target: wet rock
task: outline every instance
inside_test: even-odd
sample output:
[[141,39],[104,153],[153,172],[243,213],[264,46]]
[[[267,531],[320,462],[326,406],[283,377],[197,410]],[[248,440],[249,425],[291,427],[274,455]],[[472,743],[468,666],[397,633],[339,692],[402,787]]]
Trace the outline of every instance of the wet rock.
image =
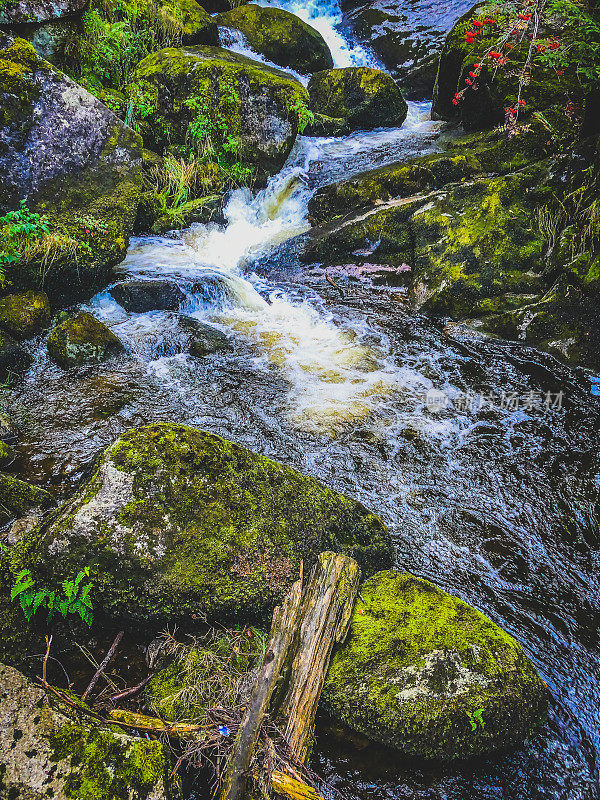
[[33,359],[30,353],[14,339],[0,330],[0,382],[4,383],[12,380],[18,377],[27,370],[32,363]]
[[360,209],[368,209],[395,199],[406,198],[471,176],[483,170],[475,154],[468,152],[455,155],[449,155],[438,153],[413,159],[362,173],[346,181],[322,187],[314,194],[309,203],[309,213],[314,221],[320,224]]
[[186,315],[180,315],[179,320],[181,327],[189,336],[189,343],[187,349],[192,356],[199,357],[203,357],[213,353],[233,349],[228,336],[217,328],[206,324]]
[[3,754],[2,786],[7,797],[39,799],[51,797],[55,800],[66,800],[76,798],[147,800],[175,800],[180,797],[178,783],[169,778],[173,763],[167,746],[161,742],[125,735],[114,726],[110,729],[91,723],[84,710],[74,709],[32,683],[13,667],[0,664],[0,744]]
[[332,68],[334,63],[328,46],[319,32],[290,12],[274,7],[266,8],[252,4],[242,5],[217,17],[219,25],[240,31],[253,49],[271,61],[283,67],[290,68],[302,74],[310,74],[317,71]]
[[357,40],[371,48],[380,58],[383,64],[406,90],[406,95],[410,98],[420,99],[431,96],[437,72],[439,58],[446,35],[456,21],[470,6],[469,0],[455,0],[441,4],[433,3],[415,3],[409,0],[346,0],[342,4],[345,26],[349,27]]
[[74,366],[78,366],[88,363],[98,363],[123,352],[123,345],[116,335],[105,325],[88,312],[79,312],[76,316],[68,319],[56,326],[52,331],[48,339],[47,346],[50,357],[60,366],[66,369]]
[[[433,98],[432,115],[434,119],[459,119],[466,130],[480,130],[492,128],[505,121],[505,107],[513,107],[518,98],[524,102],[519,114],[520,122],[528,121],[541,111],[553,129],[566,131],[572,125],[563,109],[567,100],[577,103],[583,101],[582,91],[577,79],[577,65],[573,62],[564,71],[543,67],[533,70],[526,86],[519,88],[520,70],[512,67],[525,61],[530,43],[529,36],[507,53],[509,62],[499,70],[485,54],[497,45],[499,31],[503,31],[517,9],[510,4],[492,9],[486,4],[479,3],[458,20],[448,35],[441,54]],[[562,35],[564,26],[559,14],[553,17],[552,27],[541,28],[536,35],[541,39]],[[465,91],[457,105],[453,104],[454,94],[465,88],[465,81],[476,64],[481,64],[481,69],[475,80],[476,91]],[[465,40],[467,30],[473,30],[473,20],[480,22],[479,33],[472,43]],[[493,20],[495,24],[484,24],[485,19]]]
[[144,313],[155,310],[177,310],[186,301],[186,296],[181,287],[174,283],[166,280],[128,280],[117,284],[110,288],[111,296],[127,311],[133,313]]
[[49,300],[45,293],[31,291],[24,294],[11,294],[0,299],[0,328],[18,339],[28,339],[49,325],[51,316]]
[[65,75],[37,56],[32,46],[23,39],[8,39],[8,44],[0,48],[0,135],[3,145],[0,155],[0,213],[19,208],[20,200],[26,200],[28,211],[42,215],[24,253],[6,268],[7,277],[16,291],[43,286],[50,296],[72,296],[89,293],[107,280],[110,268],[124,257],[135,216],[141,188],[141,139],[93,96]]
[[83,11],[87,4],[87,0],[11,0],[2,4],[0,8],[0,26],[16,25],[35,22],[39,23],[70,16]]
[[260,180],[279,170],[290,152],[298,130],[298,111],[294,109],[298,103],[307,104],[308,98],[305,88],[287,73],[221,48],[199,47],[166,48],[143,59],[135,70],[129,91],[141,93],[151,101],[152,110],[138,123],[146,145],[160,152],[166,147],[189,147],[189,127],[200,113],[220,120],[227,136],[234,136],[239,144],[236,155],[238,162],[254,170]]
[[0,524],[3,524],[12,518],[22,516],[32,508],[48,508],[55,504],[54,498],[47,491],[20,480],[11,475],[4,473],[0,473]]
[[328,710],[356,731],[414,757],[443,761],[484,756],[519,744],[544,718],[547,702],[547,690],[519,644],[481,613],[430,583],[409,574],[390,570],[375,575],[362,586],[354,610],[349,637],[334,656],[325,684],[323,698]]
[[331,490],[318,481],[210,433],[180,425],[157,423],[129,431],[105,451],[93,476],[54,519],[23,540],[19,549],[18,567],[27,565],[49,586],[76,572],[85,564],[91,565],[97,603],[109,615],[164,622],[205,616],[215,621],[265,618],[296,578],[302,559],[306,570],[322,550],[331,549],[352,555],[367,574],[391,563],[392,553],[389,533],[379,519],[357,502]]
[[543,260],[544,245],[541,234],[534,224],[535,208],[547,194],[547,166],[540,164],[518,173],[454,184],[406,203],[391,203],[379,210],[376,205],[369,211],[341,223],[316,240],[305,258],[332,263],[351,255],[364,262],[386,265],[390,268],[410,267],[404,274],[414,306],[434,314],[456,318],[471,318],[477,311],[479,301],[505,294],[534,294],[539,291]]
[[323,71],[313,75],[309,83],[310,107],[314,112],[335,118],[345,119],[352,130],[371,130],[378,127],[399,127],[406,117],[408,108],[399,88],[391,76],[381,71],[365,67],[350,67]]

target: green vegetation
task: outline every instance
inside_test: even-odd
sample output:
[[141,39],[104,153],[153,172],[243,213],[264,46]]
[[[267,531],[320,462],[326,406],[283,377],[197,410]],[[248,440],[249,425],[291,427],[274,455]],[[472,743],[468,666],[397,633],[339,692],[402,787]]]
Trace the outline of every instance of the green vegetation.
[[48,622],[57,613],[65,617],[71,614],[76,614],[90,627],[93,620],[93,608],[92,601],[89,595],[92,589],[92,583],[83,584],[84,579],[89,577],[90,572],[88,567],[78,573],[74,580],[65,579],[62,583],[62,591],[38,586],[28,569],[21,570],[15,577],[15,582],[11,592],[11,600],[17,600],[29,622],[34,614],[41,608],[48,611]]
[[23,258],[27,259],[27,252],[39,247],[41,240],[49,236],[50,232],[47,216],[32,212],[28,208],[25,200],[21,200],[19,209],[9,212],[0,218],[0,286],[5,283],[5,265],[17,263]]

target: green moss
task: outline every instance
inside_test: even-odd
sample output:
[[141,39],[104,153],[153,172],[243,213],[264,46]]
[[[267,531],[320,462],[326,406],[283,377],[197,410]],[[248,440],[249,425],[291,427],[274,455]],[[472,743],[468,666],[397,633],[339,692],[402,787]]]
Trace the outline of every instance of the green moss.
[[293,14],[278,8],[262,7],[252,4],[240,6],[218,17],[218,24],[241,31],[254,50],[264,55],[271,61],[284,67],[291,68],[303,74],[308,74],[333,67],[333,59],[326,43],[321,34]]
[[8,444],[3,441],[0,441],[0,467],[5,466],[10,463],[16,458],[16,454],[13,448]]
[[353,129],[372,129],[378,127],[399,127],[407,116],[407,105],[397,85],[388,73],[365,67],[350,67],[346,68],[321,71],[312,76],[308,86],[311,110],[316,113],[335,118],[345,119]]
[[0,525],[11,518],[21,516],[32,508],[37,507],[47,508],[55,504],[54,498],[47,491],[20,480],[11,475],[4,473],[0,473]]
[[123,351],[123,345],[111,330],[88,312],[79,312],[77,315],[62,322],[53,329],[47,341],[48,351],[53,360],[61,366],[67,368],[87,363],[96,363]]
[[[329,710],[359,733],[421,758],[444,760],[477,756],[510,746],[523,738],[543,717],[545,706],[544,686],[516,641],[479,612],[428,582],[405,573],[388,571],[379,573],[363,584],[354,610],[349,638],[334,656],[324,687],[324,699]],[[471,728],[472,714],[480,709],[484,725]]]
[[[53,521],[29,535],[15,553],[15,570],[21,564],[51,575],[44,576],[47,585],[91,562],[98,601],[111,615],[170,620],[206,615],[213,619],[259,619],[279,601],[297,575],[302,560],[306,570],[321,551],[328,549],[349,553],[368,574],[391,563],[390,535],[379,519],[355,501],[329,489],[320,482],[212,434],[180,425],[157,423],[128,432],[107,450],[97,472],[80,494]],[[47,549],[59,547],[60,556],[50,557]]]
[[50,739],[53,760],[60,761],[70,759],[70,771],[66,777],[64,787],[65,796],[74,800],[127,800],[134,794],[137,798],[148,796],[152,790],[160,789],[167,781],[169,765],[161,742],[142,739],[133,739],[111,731],[98,728],[86,729],[74,723],[69,723],[54,732]]
[[17,338],[28,338],[34,335],[50,323],[50,305],[46,294],[31,291],[24,294],[12,294],[0,299],[0,327]]
[[[0,50],[0,127],[15,126],[22,120],[27,118],[34,103],[39,96],[40,86],[34,79],[39,60],[33,47],[23,39],[17,38],[7,47]],[[0,208],[2,204],[2,192],[0,188]]]

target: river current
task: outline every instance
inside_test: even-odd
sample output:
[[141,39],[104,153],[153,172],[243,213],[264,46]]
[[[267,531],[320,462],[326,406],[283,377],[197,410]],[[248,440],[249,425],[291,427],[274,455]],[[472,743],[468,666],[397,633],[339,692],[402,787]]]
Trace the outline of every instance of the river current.
[[[317,264],[299,269],[294,246],[309,229],[307,203],[316,188],[368,169],[436,148],[440,125],[430,122],[427,103],[412,103],[402,129],[357,133],[342,139],[300,137],[284,168],[259,194],[236,190],[226,205],[226,224],[196,225],[164,237],[151,236],[133,239],[126,260],[115,269],[115,281],[134,278],[167,279],[180,285],[187,299],[181,311],[228,333],[234,349],[197,360],[185,352],[177,313],[160,311],[129,315],[112,297],[109,286],[88,305],[126,343],[126,358],[65,373],[49,362],[42,339],[36,345],[34,366],[12,396],[10,411],[23,428],[19,465],[23,474],[65,496],[87,470],[97,451],[132,426],[163,418],[205,428],[293,466],[357,498],[380,515],[393,533],[397,566],[429,579],[483,611],[520,641],[549,687],[553,699],[549,719],[518,751],[486,761],[434,770],[402,763],[396,754],[376,748],[357,749],[322,732],[314,752],[312,765],[339,789],[360,798],[417,798],[424,800],[589,800],[599,797],[600,697],[600,602],[599,453],[600,405],[585,371],[568,368],[549,355],[408,312],[402,291],[370,280],[369,271],[346,263],[324,272]],[[340,34],[341,12],[333,3],[277,0],[277,4],[306,19],[326,37],[338,66],[376,64],[372,56]],[[250,53],[243,41],[233,39],[231,47]]]

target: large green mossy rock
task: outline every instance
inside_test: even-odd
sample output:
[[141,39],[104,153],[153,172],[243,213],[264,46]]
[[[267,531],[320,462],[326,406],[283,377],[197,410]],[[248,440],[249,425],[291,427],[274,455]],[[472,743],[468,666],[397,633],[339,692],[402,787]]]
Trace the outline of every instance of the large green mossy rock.
[[184,45],[219,45],[219,39],[217,23],[196,0],[163,0],[159,2],[152,0],[147,0],[143,3],[137,3],[137,10],[142,20],[147,19],[149,23],[156,19],[161,21],[165,31],[164,36],[168,37],[170,31],[172,37],[179,40]]
[[[524,87],[519,86],[522,65],[528,56],[531,40],[526,34],[512,50],[499,45],[498,40],[510,19],[517,19],[517,13],[522,11],[522,6],[510,1],[498,6],[479,3],[459,19],[448,35],[441,54],[433,98],[432,115],[434,119],[459,119],[467,130],[491,129],[505,120],[505,108],[516,107],[518,98],[525,102],[519,113],[520,120],[530,120],[535,113],[542,113],[547,121],[548,129],[569,130],[573,125],[564,111],[569,102],[581,102],[583,98],[577,75],[578,64],[574,61],[561,71],[545,66],[534,49],[530,79]],[[539,30],[537,38],[543,40],[554,35],[559,36],[568,58],[569,45],[567,40],[571,35],[563,20],[556,16],[548,27]],[[475,30],[473,20],[481,24],[474,42],[465,40],[466,31]],[[499,67],[489,55],[489,51],[499,51],[507,60]],[[461,91],[467,87],[466,80],[472,80],[476,90]],[[456,93],[461,93],[460,102],[455,106],[452,101]],[[486,24],[484,20],[493,20],[495,24]],[[477,78],[471,78],[470,72],[476,74]],[[479,74],[475,64],[481,65]]]
[[193,146],[193,136],[200,123],[203,130],[208,127],[216,138],[225,134],[236,142],[236,157],[240,163],[251,167],[261,177],[277,172],[286,160],[298,131],[298,104],[307,105],[308,98],[305,88],[287,73],[226,50],[214,47],[191,47],[187,48],[166,48],[145,58],[136,68],[129,91],[136,97],[143,97],[148,111],[138,123],[146,144],[159,151],[171,146],[186,148]]
[[72,317],[67,319],[52,330],[48,338],[47,345],[49,355],[58,365],[66,369],[75,366],[80,366],[87,363],[98,363],[123,352],[123,345],[116,335],[104,324],[88,312],[83,311]]
[[350,67],[323,71],[313,74],[308,86],[311,109],[315,112],[329,117],[345,119],[353,130],[361,129],[370,130],[379,127],[400,127],[406,117],[408,108],[399,88],[391,76],[382,71],[365,67]]
[[25,200],[29,209],[44,215],[48,231],[41,230],[26,260],[26,254],[8,264],[5,271],[13,291],[41,287],[50,295],[67,296],[93,294],[94,289],[107,282],[110,268],[124,257],[135,218],[141,187],[141,139],[98,100],[65,75],[37,56],[33,47],[22,39],[9,40],[0,50],[0,214],[19,208],[21,200]]
[[212,619],[262,619],[284,595],[297,576],[302,560],[306,571],[322,550],[346,552],[357,560],[367,575],[390,564],[392,557],[390,534],[380,520],[356,501],[333,491],[318,481],[210,433],[181,425],[157,423],[129,431],[106,450],[91,480],[60,511],[55,518],[25,539],[16,555],[16,567],[29,565],[51,583],[78,572],[86,563],[91,566],[98,606],[113,616],[165,621],[207,616]]
[[489,312],[476,304],[487,298],[493,298],[506,294],[535,294],[540,291],[545,243],[535,221],[536,209],[552,192],[546,182],[548,169],[542,164],[518,173],[457,183],[403,203],[392,202],[340,225],[315,242],[305,258],[326,263],[342,263],[339,259],[365,260],[394,269],[407,265],[403,274],[414,305],[435,314],[462,318],[482,315]]
[[543,719],[547,703],[545,686],[519,644],[481,613],[430,583],[406,573],[387,571],[376,574],[362,585],[355,607],[348,639],[335,653],[325,682],[323,698],[328,711],[358,732],[419,759],[451,760],[478,757],[519,744]]
[[280,66],[293,69],[303,74],[308,74],[333,67],[334,63],[328,46],[319,32],[290,12],[281,9],[247,4],[220,15],[217,19],[219,25],[240,31],[254,50]]
[[26,339],[33,336],[49,324],[51,316],[50,304],[47,295],[42,292],[35,292],[31,291],[23,294],[11,294],[0,299],[0,328],[18,339]]
[[108,728],[91,722],[82,702],[80,710],[58,700],[11,667],[0,663],[0,746],[3,752],[0,792],[6,798],[69,800],[173,800],[180,797],[179,781],[171,776],[173,761],[167,745],[161,742],[127,735],[116,726]]

